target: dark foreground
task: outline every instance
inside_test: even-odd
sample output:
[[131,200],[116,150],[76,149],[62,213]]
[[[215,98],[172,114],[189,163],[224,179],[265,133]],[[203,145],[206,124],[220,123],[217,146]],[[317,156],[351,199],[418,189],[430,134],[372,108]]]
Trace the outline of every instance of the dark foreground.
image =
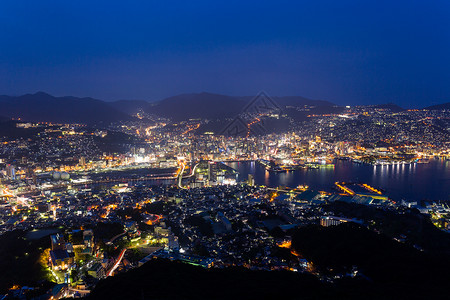
[[[333,282],[310,274],[302,274],[284,271],[251,271],[243,268],[207,269],[160,259],[151,261],[141,267],[99,282],[89,299],[280,299],[284,298],[297,299],[440,299],[448,297],[448,289],[447,285],[450,262],[448,255],[435,255],[415,249],[393,240],[384,235],[375,233],[358,225],[348,223],[328,228],[313,226],[302,228],[293,235],[293,246],[296,252],[315,262],[315,267],[322,274],[327,274],[326,278],[334,278]],[[354,277],[346,276],[336,280],[337,276],[343,275],[356,268],[360,275]]]

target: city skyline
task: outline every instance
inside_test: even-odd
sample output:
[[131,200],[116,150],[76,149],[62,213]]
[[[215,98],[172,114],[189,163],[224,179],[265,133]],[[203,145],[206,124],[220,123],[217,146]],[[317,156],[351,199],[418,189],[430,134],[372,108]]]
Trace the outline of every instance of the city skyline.
[[281,299],[442,299],[447,295],[450,264],[450,50],[450,2],[328,0],[306,1],[202,1],[104,1],[17,0],[0,2],[0,246],[0,299]]

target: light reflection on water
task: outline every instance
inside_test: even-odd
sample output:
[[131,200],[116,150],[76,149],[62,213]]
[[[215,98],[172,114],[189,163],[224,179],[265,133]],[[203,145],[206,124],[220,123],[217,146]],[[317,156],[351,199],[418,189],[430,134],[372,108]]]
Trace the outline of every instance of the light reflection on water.
[[389,196],[396,200],[404,199],[412,201],[425,199],[434,200],[445,200],[450,201],[450,162],[442,160],[432,160],[427,164],[406,164],[375,166],[364,164],[356,164],[349,161],[343,161],[337,160],[335,163],[335,168],[327,168],[304,170],[302,169],[284,173],[270,173],[262,166],[254,162],[232,162],[227,164],[240,172],[239,180],[247,180],[249,174],[253,174],[257,184],[261,184],[272,187],[281,186],[285,186],[294,187],[305,184],[314,189],[327,190],[331,192],[335,181],[352,181],[356,182],[361,181],[386,190]]

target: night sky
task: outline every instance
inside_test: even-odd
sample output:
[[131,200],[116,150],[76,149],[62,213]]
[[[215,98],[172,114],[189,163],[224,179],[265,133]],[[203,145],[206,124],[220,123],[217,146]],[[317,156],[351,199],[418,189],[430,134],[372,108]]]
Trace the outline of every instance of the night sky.
[[295,95],[331,101],[340,104],[369,104],[393,102],[406,107],[418,107],[450,101],[450,1],[384,1],[380,0],[368,1],[319,1],[232,1],[93,1],[2,0],[0,6],[0,94],[15,95],[43,91],[56,95],[89,96],[106,100],[129,99],[157,100],[178,94],[204,91],[232,95],[254,95],[262,89],[274,96]]

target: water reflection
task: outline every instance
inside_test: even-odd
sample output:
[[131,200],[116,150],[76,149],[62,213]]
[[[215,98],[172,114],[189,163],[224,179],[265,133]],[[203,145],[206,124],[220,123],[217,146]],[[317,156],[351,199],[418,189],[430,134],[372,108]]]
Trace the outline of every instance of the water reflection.
[[254,174],[255,183],[273,187],[282,185],[292,187],[305,184],[315,189],[332,191],[333,186],[335,181],[360,181],[365,182],[386,190],[391,197],[397,200],[404,199],[413,201],[422,199],[439,200],[450,200],[450,166],[449,162],[442,160],[432,160],[427,164],[405,164],[376,166],[361,164],[357,164],[347,161],[335,161],[335,168],[329,168],[306,170],[298,170],[285,173],[270,173],[262,166],[254,162],[226,163],[240,172],[239,180],[247,180],[249,174]]

